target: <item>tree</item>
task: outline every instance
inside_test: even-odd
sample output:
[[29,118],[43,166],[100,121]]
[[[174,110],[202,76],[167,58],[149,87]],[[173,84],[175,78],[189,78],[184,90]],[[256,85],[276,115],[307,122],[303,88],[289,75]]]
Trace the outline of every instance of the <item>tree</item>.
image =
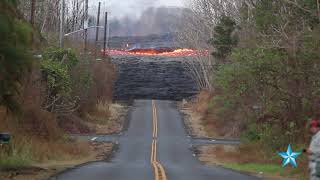
[[220,64],[224,64],[228,55],[230,55],[232,48],[234,48],[237,44],[238,40],[234,34],[234,33],[236,29],[236,24],[234,20],[230,17],[223,15],[220,19],[218,23],[214,28],[214,33],[213,38],[210,39],[209,42],[213,47],[214,49],[212,53],[212,55],[216,58],[218,66]]
[[6,106],[8,108],[13,111],[17,110],[18,106],[17,97],[21,90],[22,80],[24,75],[30,67],[31,61],[30,55],[28,51],[31,43],[31,38],[32,28],[25,20],[20,18],[17,11],[17,1],[13,0],[7,0],[5,1],[0,1],[0,66],[0,105]]
[[[226,123],[225,119],[229,119],[234,124],[239,124],[236,128],[241,129],[244,134],[254,134],[254,140],[261,140],[268,150],[273,147],[273,151],[289,142],[303,143],[303,128],[310,118],[319,113],[320,105],[320,79],[317,75],[320,69],[320,1],[316,0],[241,0],[237,1],[229,0],[224,1],[216,0],[191,0],[190,7],[191,11],[184,16],[188,19],[182,26],[179,41],[185,46],[189,46],[198,49],[208,49],[213,52],[211,58],[201,57],[195,61],[185,61],[190,72],[202,85],[209,79],[210,85],[214,90],[213,107],[211,111],[217,120],[222,119]],[[205,42],[209,42],[206,46]]]
[[[228,63],[223,65],[217,69],[217,75],[215,80],[218,91],[219,89],[216,103],[218,108],[222,109],[224,113],[220,113],[219,117],[225,119],[226,117],[235,121],[241,121],[245,120],[244,125],[248,127],[252,124],[257,124],[256,130],[263,142],[268,142],[266,146],[276,149],[288,142],[298,142],[302,140],[301,132],[308,119],[319,113],[320,91],[320,79],[317,74],[320,70],[320,24],[317,14],[317,2],[308,0],[291,1],[287,0],[259,0],[250,6],[244,6],[244,10],[239,22],[240,28],[238,33],[243,35],[239,37],[239,46],[230,51],[230,48],[222,49],[221,53],[215,53],[219,57],[226,57],[222,55],[232,52]],[[220,28],[218,23],[215,29],[221,30],[223,35],[230,35],[230,29],[226,28]],[[217,38],[216,44],[222,42],[230,42],[228,38]],[[242,112],[240,116],[238,112]]]
[[[206,50],[212,53],[213,49],[212,46],[207,42],[214,37],[213,29],[219,21],[222,16],[226,16],[231,17],[238,23],[240,15],[240,7],[243,1],[235,0],[190,0],[188,4],[189,8],[182,12],[183,13],[177,39],[178,46],[191,48],[196,49],[201,51]],[[213,59],[213,56],[209,55],[205,56],[206,52],[200,54],[202,55],[192,58],[188,58],[183,61],[184,65],[191,76],[198,85],[198,89],[205,89],[210,91],[214,90],[215,63]]]

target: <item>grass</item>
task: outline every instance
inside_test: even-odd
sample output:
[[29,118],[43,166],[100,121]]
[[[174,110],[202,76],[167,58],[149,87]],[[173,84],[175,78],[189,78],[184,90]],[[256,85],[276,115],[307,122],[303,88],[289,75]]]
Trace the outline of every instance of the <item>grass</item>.
[[3,145],[0,150],[0,169],[17,169],[29,166],[32,164],[32,159],[34,158],[31,141],[25,138],[19,138],[13,137],[16,138],[10,142],[12,143]]
[[29,167],[32,163],[30,159],[19,156],[10,156],[4,157],[2,156],[0,160],[0,169],[21,169],[19,168]]
[[298,168],[287,167],[283,168],[281,165],[277,164],[271,164],[251,163],[242,164],[232,163],[225,163],[224,162],[223,167],[231,169],[242,172],[246,172],[256,174],[264,174],[264,176],[268,177],[272,177],[276,179],[288,179],[307,180],[309,175],[305,173],[303,169],[298,167]]
[[255,173],[263,172],[264,173],[278,174],[283,174],[284,170],[284,168],[282,168],[282,166],[274,164],[263,164],[251,163],[243,164],[231,163],[228,163],[224,164],[224,167],[232,169],[239,171],[243,171]]
[[272,153],[268,155],[266,153],[262,148],[261,150],[261,145],[257,144],[244,144],[239,147],[228,145],[211,145],[203,146],[199,147],[200,152],[199,159],[204,162],[210,165],[217,165],[234,170],[239,171],[250,173],[257,175],[260,174],[264,177],[272,179],[298,179],[306,179],[308,176],[308,159],[307,155],[303,154],[297,159],[298,166],[299,167],[295,168],[290,165],[282,168],[281,162],[282,160],[280,156],[275,156],[276,153]]
[[54,160],[66,160],[74,158],[78,158],[81,156],[86,156],[89,152],[88,145],[85,143],[72,141],[64,136],[57,126],[56,119],[50,114],[41,110],[31,109],[23,115],[23,119],[19,119],[13,115],[4,113],[6,112],[1,110],[0,106],[0,132],[9,132],[12,136],[11,143],[0,146],[0,169],[19,169],[32,166],[35,163],[39,163]]
[[97,123],[101,125],[104,125],[108,123],[108,118],[110,115],[110,106],[108,102],[100,101],[98,101],[98,102],[95,106],[94,110],[92,112],[88,113],[87,114],[87,119],[92,122]]
[[31,166],[35,163],[39,163],[54,160],[61,161],[80,158],[85,157],[89,155],[89,148],[87,143],[83,142],[72,142],[67,140],[53,141],[48,141],[39,139],[32,137],[16,137],[12,141],[11,147],[8,146],[6,147],[3,146],[0,150],[0,169],[18,169]]
[[87,114],[87,119],[92,122],[96,123],[100,125],[106,125],[109,123],[111,123],[110,120],[115,117],[118,118],[121,114],[121,109],[125,108],[121,104],[104,102],[102,101],[98,101],[98,102],[95,106],[94,110],[92,112],[88,113]]

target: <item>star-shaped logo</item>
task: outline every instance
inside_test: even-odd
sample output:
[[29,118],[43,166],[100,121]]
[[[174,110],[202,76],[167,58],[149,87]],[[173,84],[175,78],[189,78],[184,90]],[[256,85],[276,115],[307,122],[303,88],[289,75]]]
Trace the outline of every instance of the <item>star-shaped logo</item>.
[[293,167],[297,167],[297,164],[295,160],[301,153],[302,152],[293,152],[290,144],[289,143],[287,150],[287,152],[279,152],[278,154],[283,158],[282,165],[284,167],[288,164],[290,163]]

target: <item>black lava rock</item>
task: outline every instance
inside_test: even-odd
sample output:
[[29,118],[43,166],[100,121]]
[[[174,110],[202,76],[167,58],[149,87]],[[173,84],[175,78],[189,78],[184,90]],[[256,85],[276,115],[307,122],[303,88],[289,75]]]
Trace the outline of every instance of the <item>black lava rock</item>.
[[117,100],[144,99],[180,100],[195,95],[198,91],[195,83],[186,71],[181,62],[181,59],[177,58],[169,58],[153,56],[144,57],[140,56],[121,56],[113,58],[112,62],[117,65],[118,71],[118,76],[114,90],[114,98]]

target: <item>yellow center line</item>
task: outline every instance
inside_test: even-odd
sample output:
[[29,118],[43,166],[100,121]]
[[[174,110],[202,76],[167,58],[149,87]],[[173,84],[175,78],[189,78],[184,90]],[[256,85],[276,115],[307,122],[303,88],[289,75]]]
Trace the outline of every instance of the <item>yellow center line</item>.
[[157,140],[154,140],[154,160],[153,158],[154,162],[157,162]]
[[161,176],[162,174],[162,179],[166,179],[167,180],[166,174],[164,169],[162,165],[158,162],[155,163],[158,165],[158,166],[160,170]]
[[152,142],[151,153],[151,157],[150,162],[153,163],[154,159],[154,141]]
[[159,176],[160,178],[159,174],[159,170],[158,172],[157,167],[155,163],[154,162],[152,163],[154,170],[155,176],[155,180],[159,180]]
[[152,118],[153,122],[153,138],[157,138],[157,126],[156,111],[155,104],[153,100],[152,101],[152,108],[153,114]]
[[153,124],[153,138],[151,150],[151,163],[153,167],[154,171],[155,180],[167,180],[166,174],[164,169],[160,162],[157,161],[157,139],[158,129],[157,120],[158,122],[157,114],[157,110],[156,105],[154,100],[152,100],[152,110],[153,114],[152,118]]
[[155,137],[157,137],[158,133],[158,125],[157,121],[158,123],[157,110],[155,102],[154,104],[154,108],[155,114],[154,112],[155,116],[154,114],[155,124],[155,128],[156,126],[155,131]]

